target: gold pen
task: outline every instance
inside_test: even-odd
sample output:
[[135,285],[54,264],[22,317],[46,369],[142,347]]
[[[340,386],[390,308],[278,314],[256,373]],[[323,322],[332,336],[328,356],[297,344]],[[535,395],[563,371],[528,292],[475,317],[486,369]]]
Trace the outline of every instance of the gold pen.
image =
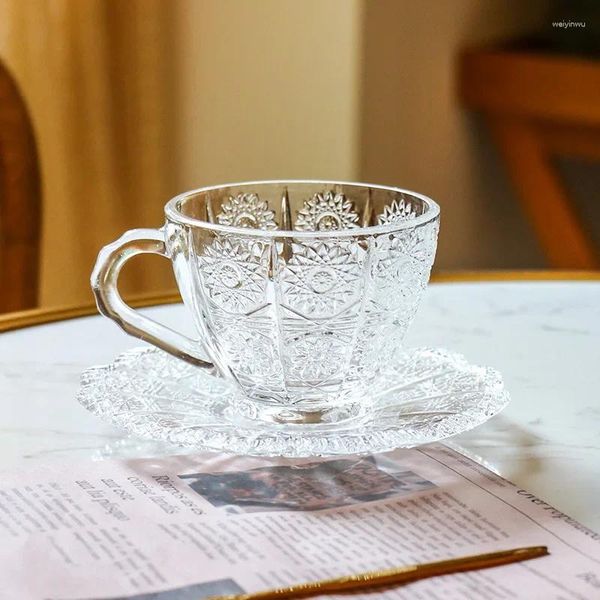
[[272,600],[298,598],[309,596],[327,594],[349,593],[373,589],[379,587],[399,585],[412,582],[430,577],[499,566],[549,555],[547,546],[533,546],[443,560],[428,563],[416,564],[386,570],[367,572],[359,574],[305,583],[253,593],[236,595],[214,596],[207,600]]

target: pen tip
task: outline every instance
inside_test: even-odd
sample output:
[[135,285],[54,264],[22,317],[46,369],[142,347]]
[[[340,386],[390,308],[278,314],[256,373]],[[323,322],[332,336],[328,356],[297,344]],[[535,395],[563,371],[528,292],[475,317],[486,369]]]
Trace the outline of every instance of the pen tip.
[[526,547],[518,549],[517,551],[519,554],[523,554],[540,556],[549,555],[549,552],[547,546],[534,546],[530,547]]

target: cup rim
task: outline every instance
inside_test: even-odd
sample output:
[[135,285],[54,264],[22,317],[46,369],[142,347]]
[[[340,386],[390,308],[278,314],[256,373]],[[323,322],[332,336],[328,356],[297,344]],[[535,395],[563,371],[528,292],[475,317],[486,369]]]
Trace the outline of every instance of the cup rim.
[[[183,225],[201,228],[220,233],[262,238],[291,238],[305,239],[324,238],[350,238],[380,234],[390,233],[403,230],[414,229],[435,220],[440,215],[440,207],[432,198],[411,190],[397,187],[358,182],[326,180],[289,179],[291,180],[266,180],[246,181],[207,186],[187,191],[175,196],[166,204],[164,209],[166,218],[170,221]],[[318,231],[290,230],[278,229],[273,230],[245,228],[213,223],[185,215],[179,210],[178,206],[183,200],[203,192],[208,192],[230,187],[269,184],[278,185],[313,184],[359,186],[411,195],[423,201],[428,208],[425,213],[412,219],[402,220],[387,224],[338,230]]]

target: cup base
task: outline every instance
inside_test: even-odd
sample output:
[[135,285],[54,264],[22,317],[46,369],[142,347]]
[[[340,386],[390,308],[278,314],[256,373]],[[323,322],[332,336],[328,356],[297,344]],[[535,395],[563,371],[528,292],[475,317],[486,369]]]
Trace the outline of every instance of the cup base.
[[308,426],[313,425],[335,425],[358,418],[365,414],[365,406],[359,402],[345,404],[329,408],[313,409],[300,409],[296,407],[265,404],[247,399],[235,408],[238,415],[250,419],[274,424]]

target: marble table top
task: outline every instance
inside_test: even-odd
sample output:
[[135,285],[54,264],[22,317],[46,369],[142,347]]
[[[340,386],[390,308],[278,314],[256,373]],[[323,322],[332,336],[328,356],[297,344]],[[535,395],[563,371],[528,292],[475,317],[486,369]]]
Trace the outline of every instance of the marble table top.
[[[600,281],[563,282],[439,283],[430,286],[407,340],[409,345],[441,346],[463,353],[473,363],[493,366],[502,372],[513,400],[506,411],[475,430],[452,439],[463,450],[514,483],[530,491],[595,530],[600,531]],[[0,335],[0,468],[57,458],[86,457],[97,459],[114,456],[159,454],[167,449],[156,444],[128,439],[77,404],[75,399],[80,373],[86,367],[109,362],[121,351],[141,344],[101,317],[94,316],[28,328]],[[145,309],[150,316],[183,331],[192,327],[181,304]]]

